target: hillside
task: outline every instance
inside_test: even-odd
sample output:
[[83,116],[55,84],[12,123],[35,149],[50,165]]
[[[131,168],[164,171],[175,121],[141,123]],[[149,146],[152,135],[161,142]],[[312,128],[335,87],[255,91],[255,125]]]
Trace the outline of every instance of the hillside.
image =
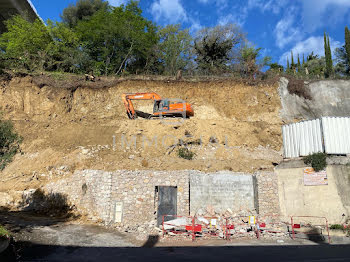
[[[84,86],[84,80],[76,87],[71,87],[46,84],[34,77],[28,76],[14,78],[2,84],[0,103],[5,116],[13,121],[18,131],[23,136],[24,141],[21,147],[22,153],[17,155],[14,160],[2,173],[0,190],[9,186],[17,191],[37,186],[49,180],[71,174],[75,169],[101,169],[108,170],[129,169],[176,170],[191,169],[213,171],[226,169],[235,171],[250,172],[260,169],[270,170],[281,158],[281,120],[279,116],[280,102],[276,85],[253,86],[228,80],[217,81],[188,82],[127,80],[112,82],[109,87],[103,86],[98,87],[98,83]],[[195,111],[194,117],[174,125],[158,120],[146,120],[140,118],[134,121],[128,119],[120,97],[122,93],[144,92],[154,91],[166,98],[180,98],[192,104]],[[196,154],[193,160],[180,159],[177,154],[177,148],[170,147],[178,142],[180,138],[188,143],[202,141],[201,145],[193,144],[190,149]],[[150,111],[153,105],[148,100],[136,103],[137,110]],[[116,142],[113,147],[113,135]],[[153,144],[156,136],[157,145]]]

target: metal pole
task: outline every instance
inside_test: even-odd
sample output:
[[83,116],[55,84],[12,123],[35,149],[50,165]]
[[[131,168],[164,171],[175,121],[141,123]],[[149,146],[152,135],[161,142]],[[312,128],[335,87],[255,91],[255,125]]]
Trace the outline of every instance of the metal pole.
[[291,217],[291,222],[292,232],[293,240],[295,240],[295,235],[293,221],[293,217]]
[[260,239],[260,228],[258,216],[256,218],[256,226],[257,234],[257,238]]
[[163,215],[162,218],[162,225],[163,237],[163,239],[165,234],[164,223],[164,216],[166,215]]
[[195,217],[193,217],[192,220],[192,241],[195,241]]
[[325,217],[327,230],[328,236],[328,240],[329,244],[331,244],[331,240],[329,230],[327,217],[326,219]]
[[228,240],[228,226],[227,219],[229,218],[226,218],[226,228],[225,232],[226,240]]

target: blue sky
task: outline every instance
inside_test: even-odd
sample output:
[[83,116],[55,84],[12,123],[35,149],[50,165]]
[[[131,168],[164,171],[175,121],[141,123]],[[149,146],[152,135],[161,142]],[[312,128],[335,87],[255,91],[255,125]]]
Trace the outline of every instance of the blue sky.
[[[247,34],[248,40],[263,49],[264,54],[272,57],[274,61],[285,65],[286,57],[293,49],[294,54],[301,53],[306,55],[312,51],[317,54],[324,55],[323,42],[323,31],[327,31],[330,35],[332,50],[344,44],[344,28],[347,24],[350,28],[350,0],[141,0],[140,3],[144,16],[160,25],[165,25],[171,23],[180,23],[185,28],[190,28],[192,34],[203,27],[229,23],[238,23]],[[59,16],[63,9],[71,3],[75,3],[75,0],[31,0],[40,15],[45,21],[49,18],[53,20],[60,20]],[[109,0],[110,4],[116,6],[127,2],[127,0]]]

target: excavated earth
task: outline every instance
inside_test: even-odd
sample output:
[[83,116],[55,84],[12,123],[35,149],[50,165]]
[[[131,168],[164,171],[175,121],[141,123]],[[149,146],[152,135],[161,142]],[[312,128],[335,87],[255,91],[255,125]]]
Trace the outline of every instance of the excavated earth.
[[[0,181],[0,192],[17,191],[40,187],[48,182],[71,174],[78,169],[91,169],[116,170],[120,169],[137,170],[149,169],[156,170],[178,170],[191,169],[209,171],[227,170],[252,173],[258,170],[272,170],[274,165],[282,159],[281,152],[282,143],[281,130],[282,121],[279,115],[281,105],[278,93],[278,83],[249,85],[234,80],[189,82],[183,81],[167,81],[127,80],[111,81],[109,85],[102,85],[97,82],[86,85],[84,80],[74,87],[40,82],[33,76],[24,76],[1,82],[0,108],[4,117],[13,121],[17,130],[23,138],[21,152],[15,156],[14,161],[1,172]],[[164,98],[173,98],[182,99],[192,104],[196,115],[190,119],[147,120],[140,118],[133,120],[128,120],[120,94],[140,92],[156,92]],[[178,148],[185,143],[190,150],[195,153],[193,161],[178,157]],[[134,103],[137,110],[152,112],[152,101],[138,101]]]

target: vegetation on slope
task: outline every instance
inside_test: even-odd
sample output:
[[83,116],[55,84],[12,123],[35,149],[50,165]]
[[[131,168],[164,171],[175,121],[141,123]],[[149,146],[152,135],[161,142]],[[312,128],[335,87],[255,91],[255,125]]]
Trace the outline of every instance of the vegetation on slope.
[[9,121],[4,120],[0,119],[0,170],[3,170],[8,163],[12,161],[13,156],[19,151],[19,144],[21,143],[22,139],[15,131],[12,123]]

